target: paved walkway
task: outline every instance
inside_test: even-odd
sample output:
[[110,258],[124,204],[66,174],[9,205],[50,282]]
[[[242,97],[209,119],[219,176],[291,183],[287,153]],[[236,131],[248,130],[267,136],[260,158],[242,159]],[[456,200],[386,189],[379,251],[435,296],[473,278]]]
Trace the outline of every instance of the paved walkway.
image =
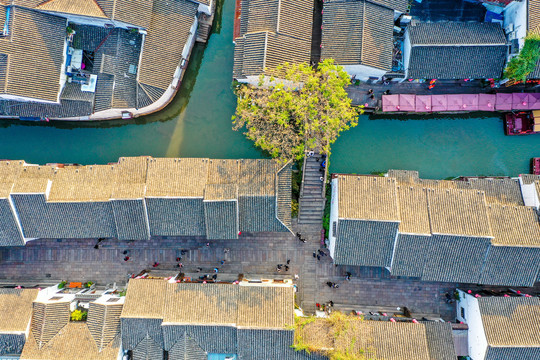
[[[188,250],[182,259],[185,273],[195,272],[197,267],[203,267],[203,273],[212,273],[214,267],[218,266],[220,273],[241,274],[260,274],[270,277],[284,275],[276,271],[276,264],[284,264],[290,259],[289,277],[299,274],[297,301],[308,312],[314,311],[315,302],[322,303],[331,300],[338,304],[387,306],[392,307],[406,307],[417,313],[441,313],[448,321],[455,317],[452,306],[445,303],[441,294],[452,289],[454,284],[427,283],[416,281],[391,279],[385,269],[376,268],[348,268],[335,267],[326,255],[319,261],[311,255],[318,249],[320,238],[310,236],[308,242],[304,244],[288,233],[261,233],[257,234],[242,234],[239,240],[231,241],[212,241],[207,248],[205,239],[193,237],[173,238],[155,238],[147,242],[105,241],[99,250],[93,249],[96,241],[91,239],[61,241],[41,239],[29,242],[26,247],[4,248],[0,250],[0,278],[16,281],[52,280],[93,281],[99,284],[125,283],[129,273],[137,273],[144,269],[152,269],[152,264],[157,261],[161,270],[178,270],[176,259],[182,249]],[[331,289],[326,286],[327,280],[341,284],[338,289]],[[351,271],[353,275],[351,282],[344,280],[345,271]],[[124,262],[123,250],[129,250],[130,261]],[[220,261],[226,259],[225,265],[221,265]],[[224,248],[231,250],[225,255]]]
[[[434,89],[429,89],[429,82],[419,83],[405,81],[401,83],[393,83],[386,85],[379,83],[374,84],[362,83],[358,85],[350,85],[346,90],[354,105],[363,105],[368,104],[367,107],[374,108],[381,105],[383,92],[390,90],[391,94],[409,94],[426,95],[449,94],[472,94],[487,93],[504,92],[508,93],[515,92],[540,92],[540,88],[535,88],[529,85],[516,85],[509,87],[492,88],[484,82],[477,80],[464,82],[466,81],[436,81]],[[372,88],[374,98],[367,92]]]

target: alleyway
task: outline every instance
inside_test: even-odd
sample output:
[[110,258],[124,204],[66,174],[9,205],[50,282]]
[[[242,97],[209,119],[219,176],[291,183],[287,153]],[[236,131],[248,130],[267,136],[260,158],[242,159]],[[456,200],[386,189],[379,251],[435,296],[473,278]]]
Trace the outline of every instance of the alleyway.
[[[188,250],[181,260],[184,266],[184,272],[194,272],[198,266],[203,268],[202,273],[212,273],[214,267],[218,267],[220,273],[238,274],[242,273],[248,276],[284,276],[276,271],[276,264],[285,264],[287,259],[291,260],[289,272],[290,279],[298,273],[299,301],[305,310],[314,309],[315,302],[323,303],[331,300],[340,305],[368,305],[390,307],[408,307],[412,312],[443,315],[445,319],[451,320],[455,316],[453,306],[445,304],[443,294],[452,289],[454,284],[446,284],[390,279],[386,270],[373,268],[343,269],[332,265],[328,256],[323,256],[319,262],[312,254],[319,248],[314,240],[305,244],[297,240],[292,234],[281,233],[262,233],[257,235],[243,234],[238,241],[213,241],[208,248],[203,238],[155,238],[148,242],[104,241],[99,250],[94,249],[95,240],[38,240],[29,242],[26,247],[14,248],[3,248],[0,252],[0,278],[14,281],[31,280],[58,281],[64,279],[70,281],[93,281],[100,284],[125,283],[129,273],[137,273],[146,268],[152,269],[153,262],[160,262],[158,269],[176,269],[176,258],[180,256],[180,249]],[[330,289],[326,284],[327,280],[340,284],[339,289]],[[123,251],[129,249],[130,262],[123,262]],[[353,275],[351,282],[344,280],[345,271],[351,271]],[[302,302],[302,292],[309,287],[309,296]],[[228,254],[223,253],[225,248],[231,249]],[[220,265],[220,260],[226,260],[225,265]]]

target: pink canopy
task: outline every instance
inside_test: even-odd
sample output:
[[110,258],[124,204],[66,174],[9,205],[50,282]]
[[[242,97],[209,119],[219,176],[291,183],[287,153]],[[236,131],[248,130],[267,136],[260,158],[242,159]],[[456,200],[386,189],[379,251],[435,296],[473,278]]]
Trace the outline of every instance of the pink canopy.
[[478,99],[478,110],[483,111],[495,111],[496,95],[494,94],[479,94]]
[[414,112],[415,110],[415,97],[417,97],[413,94],[399,94],[399,101],[400,111],[409,111]]
[[384,95],[383,94],[382,99],[383,112],[387,112],[398,111],[400,110],[399,103],[399,95]]
[[533,94],[529,94],[530,98],[530,106],[529,108],[533,110],[539,110],[540,108],[540,93],[531,93]]
[[497,93],[496,96],[496,107],[495,105],[496,110],[500,111],[501,110],[512,110],[512,94],[506,93]]
[[416,112],[427,112],[431,111],[431,95],[416,95],[416,102],[415,106],[416,108]]
[[479,110],[479,98],[478,94],[464,94],[462,98],[463,101],[462,108],[465,111],[475,111]]
[[432,111],[437,112],[443,111],[447,111],[447,95],[432,95],[431,98]]
[[449,111],[463,111],[463,95],[459,94],[456,95],[454,94],[450,95],[447,95],[448,102],[447,109]]
[[528,96],[528,94],[524,93],[513,93],[512,100],[512,110],[525,110],[529,109]]

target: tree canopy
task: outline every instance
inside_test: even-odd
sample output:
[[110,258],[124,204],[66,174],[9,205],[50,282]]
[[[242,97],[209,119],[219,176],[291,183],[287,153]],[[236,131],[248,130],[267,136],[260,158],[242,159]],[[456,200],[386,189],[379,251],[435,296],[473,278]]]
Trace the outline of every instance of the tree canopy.
[[328,154],[330,153],[330,146],[334,143],[341,132],[357,125],[358,121],[358,112],[351,106],[351,101],[344,88],[350,84],[350,78],[341,66],[335,64],[331,58],[318,64],[316,69],[305,63],[297,64],[285,63],[272,70],[260,75],[258,86],[240,85],[236,91],[238,98],[236,112],[233,118],[234,130],[245,129],[245,135],[262,149],[269,152],[272,157],[283,161],[302,158],[305,151],[313,150]]
[[516,82],[525,82],[528,75],[533,72],[540,58],[540,35],[536,34],[529,34],[525,39],[525,43],[519,54],[511,59],[508,63],[503,75],[509,79]]

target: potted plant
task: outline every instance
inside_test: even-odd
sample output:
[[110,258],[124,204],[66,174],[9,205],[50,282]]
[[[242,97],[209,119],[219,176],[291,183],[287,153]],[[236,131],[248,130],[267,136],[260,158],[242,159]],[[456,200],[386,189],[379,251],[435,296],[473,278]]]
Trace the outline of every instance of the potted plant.
[[67,286],[67,281],[63,280],[58,284],[58,289],[62,289],[65,288],[66,284]]

